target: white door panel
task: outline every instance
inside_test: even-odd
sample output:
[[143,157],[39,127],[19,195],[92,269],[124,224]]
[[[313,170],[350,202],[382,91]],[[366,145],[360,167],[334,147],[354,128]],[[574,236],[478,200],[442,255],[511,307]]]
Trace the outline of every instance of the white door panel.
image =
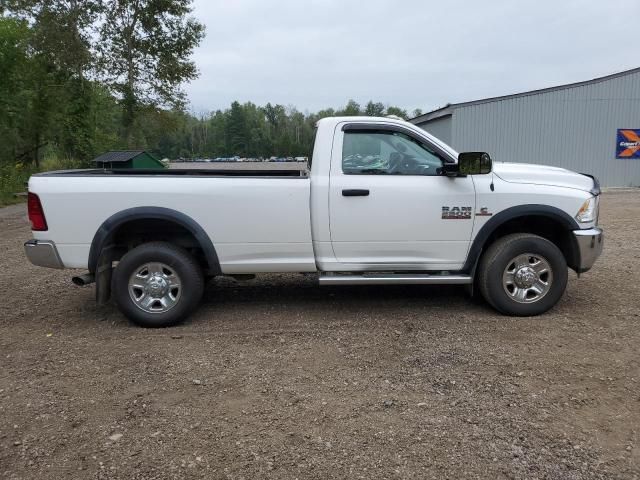
[[[356,263],[401,263],[452,264],[464,262],[473,224],[473,215],[464,219],[442,219],[442,207],[468,207],[475,211],[475,195],[471,178],[461,178],[406,176],[343,175],[332,177],[330,191],[331,233],[334,252],[339,262]],[[345,197],[341,192],[346,189],[369,189],[369,196]]]
[[[400,269],[400,267],[413,265],[426,267],[438,265],[437,269],[452,269],[460,266],[464,261],[468,246],[468,242],[462,241],[450,242],[367,242],[363,243],[353,242],[342,242],[338,249],[342,258],[338,260],[344,263],[352,263],[378,265],[384,265]],[[446,256],[442,258],[438,257],[437,252],[446,251]]]
[[[342,160],[343,156],[342,141],[345,133],[338,131],[332,158],[329,197],[331,238],[336,260],[340,263],[381,266],[391,268],[453,269],[462,265],[466,257],[475,215],[475,190],[471,177],[451,178],[439,175],[383,174],[344,174]],[[443,207],[468,209],[469,214],[458,218],[443,218]],[[367,196],[344,196],[344,190],[356,190],[369,191]],[[378,155],[373,155],[375,162],[379,162]]]

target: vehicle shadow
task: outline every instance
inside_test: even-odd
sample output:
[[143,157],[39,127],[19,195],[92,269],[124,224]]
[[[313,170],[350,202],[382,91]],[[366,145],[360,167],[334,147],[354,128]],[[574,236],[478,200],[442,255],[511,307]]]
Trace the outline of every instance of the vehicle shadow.
[[[405,322],[409,320],[434,321],[475,318],[493,321],[496,314],[477,295],[472,299],[465,287],[448,285],[370,285],[319,286],[316,275],[290,274],[263,274],[253,280],[239,281],[226,277],[218,277],[208,282],[199,309],[180,325],[189,328],[198,326],[198,330],[225,325],[225,328],[260,329],[269,324],[274,328],[295,329],[301,322],[312,321],[320,326],[339,322],[355,322],[359,324]],[[97,306],[89,296],[82,306],[83,313],[101,322],[107,321],[120,326],[131,325],[118,310],[112,301],[103,306]]]
[[266,274],[249,281],[238,281],[228,278],[217,278],[208,283],[202,302],[203,306],[216,306],[220,307],[258,304],[278,306],[284,308],[314,307],[332,309],[337,303],[343,307],[366,308],[385,306],[437,306],[460,309],[468,308],[469,304],[482,305],[482,303],[470,297],[466,288],[462,286],[442,285],[362,285],[322,286],[318,285],[316,275],[289,274],[285,275]]

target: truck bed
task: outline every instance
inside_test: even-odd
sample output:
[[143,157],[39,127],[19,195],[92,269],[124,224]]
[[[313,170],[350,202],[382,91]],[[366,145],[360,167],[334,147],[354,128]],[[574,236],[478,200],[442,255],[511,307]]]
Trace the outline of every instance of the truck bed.
[[84,169],[52,171],[35,174],[35,176],[127,176],[196,176],[219,177],[247,177],[272,178],[295,177],[308,177],[308,172],[305,166],[301,166],[300,169],[293,169],[271,168],[267,169],[245,168],[232,169],[228,168],[189,168],[181,169],[177,168],[161,169]]
[[219,170],[213,169],[191,170],[164,169],[158,170],[120,170],[86,169],[48,172],[31,176],[28,189],[40,197],[49,226],[48,231],[34,233],[34,239],[54,241],[66,268],[87,268],[90,248],[95,234],[104,222],[114,215],[139,207],[158,207],[173,210],[189,217],[204,229],[215,247],[223,274],[294,271],[315,271],[316,267],[311,237],[310,212],[310,178],[298,170]]

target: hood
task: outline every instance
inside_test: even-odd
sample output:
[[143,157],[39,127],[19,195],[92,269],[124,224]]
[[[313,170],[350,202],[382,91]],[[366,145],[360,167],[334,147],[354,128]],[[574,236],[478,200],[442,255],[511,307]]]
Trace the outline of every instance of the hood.
[[493,165],[493,172],[502,179],[508,182],[555,186],[571,188],[587,191],[591,191],[596,186],[593,178],[563,168],[532,164],[508,163],[495,162]]

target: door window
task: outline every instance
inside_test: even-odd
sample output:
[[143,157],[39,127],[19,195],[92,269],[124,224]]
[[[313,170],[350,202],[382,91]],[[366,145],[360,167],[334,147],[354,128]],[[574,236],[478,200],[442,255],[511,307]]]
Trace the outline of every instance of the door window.
[[342,162],[343,173],[353,175],[423,175],[432,176],[439,175],[443,162],[441,158],[421,143],[407,135],[397,132],[380,130],[376,131],[367,130],[355,131],[345,131],[343,143]]

